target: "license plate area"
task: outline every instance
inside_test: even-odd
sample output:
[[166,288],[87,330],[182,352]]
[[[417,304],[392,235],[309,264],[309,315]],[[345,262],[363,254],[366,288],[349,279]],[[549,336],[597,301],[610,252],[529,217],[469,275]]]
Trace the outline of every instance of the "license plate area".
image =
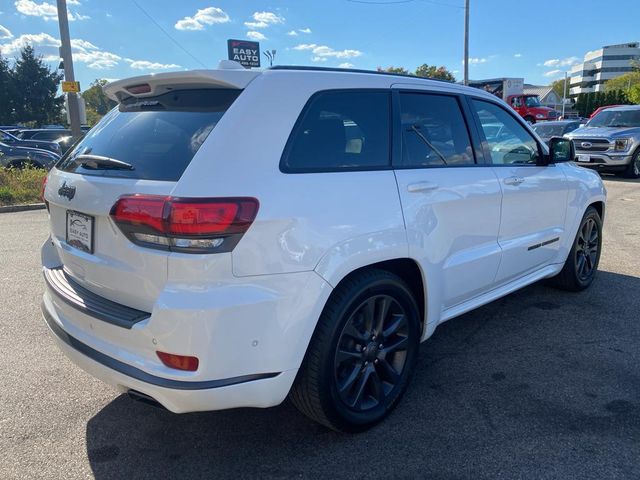
[[581,163],[590,163],[590,157],[591,156],[587,155],[579,154],[581,155],[577,155],[577,161]]
[[66,243],[71,246],[87,253],[93,253],[94,249],[93,241],[94,233],[94,217],[72,210],[67,210],[66,215]]

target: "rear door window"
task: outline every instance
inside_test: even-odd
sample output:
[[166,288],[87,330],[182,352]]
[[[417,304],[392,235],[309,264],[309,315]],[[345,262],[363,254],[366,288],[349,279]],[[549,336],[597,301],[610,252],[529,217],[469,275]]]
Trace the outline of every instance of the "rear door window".
[[[58,164],[59,169],[82,174],[177,182],[197,151],[241,91],[236,89],[200,89],[175,91],[154,97],[132,98],[124,101],[101,120]],[[86,156],[106,157],[130,165],[130,169],[119,168],[106,164],[101,164],[100,168],[92,168],[88,164],[82,165]]]
[[316,94],[306,106],[291,135],[281,161],[281,170],[288,173],[351,170],[362,170],[388,168],[390,164],[390,93],[386,91],[359,91],[327,91]]
[[475,164],[473,152],[467,127],[457,98],[452,96],[421,93],[409,93],[401,92],[400,97],[402,140],[402,167],[415,168],[435,166],[467,166]]

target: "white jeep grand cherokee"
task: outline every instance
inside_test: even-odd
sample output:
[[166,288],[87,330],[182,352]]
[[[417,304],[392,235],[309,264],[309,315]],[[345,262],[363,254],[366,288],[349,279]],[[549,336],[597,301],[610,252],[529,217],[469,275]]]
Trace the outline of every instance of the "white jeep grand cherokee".
[[432,335],[438,324],[547,277],[568,290],[582,290],[591,284],[598,265],[606,193],[598,174],[574,165],[571,141],[555,138],[548,148],[516,113],[489,93],[444,82],[370,72],[281,66],[263,71],[227,69],[159,74],[114,82],[104,88],[119,104],[51,170],[43,193],[50,212],[51,235],[41,250],[47,290],[43,302],[44,317],[61,349],[81,368],[140,399],[157,402],[174,412],[275,406],[288,396],[304,414],[337,431],[359,431],[381,421],[398,402],[409,383],[420,343]]

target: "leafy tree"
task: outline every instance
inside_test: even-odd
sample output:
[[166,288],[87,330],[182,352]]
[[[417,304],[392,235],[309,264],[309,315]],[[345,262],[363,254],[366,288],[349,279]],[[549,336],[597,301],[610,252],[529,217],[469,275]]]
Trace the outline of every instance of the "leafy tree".
[[[550,86],[559,98],[562,99],[564,95],[564,86],[565,82],[564,79],[558,79],[560,80],[553,81]],[[569,79],[567,79],[567,98],[569,95]]]
[[434,65],[429,65],[425,63],[418,67],[417,68],[414,74],[415,76],[429,78],[438,79],[452,82],[456,82],[455,76],[447,69],[443,66],[437,67]]
[[14,101],[15,121],[36,124],[56,123],[60,121],[61,112],[64,101],[64,96],[56,96],[59,84],[64,76],[52,70],[43,62],[42,58],[35,55],[33,47],[27,45],[21,50],[20,55],[16,60],[12,73],[12,77],[14,88]]
[[628,94],[628,99],[631,103],[636,104],[640,104],[640,84],[636,84],[629,89]]
[[398,67],[390,66],[385,68],[381,67],[377,67],[377,71],[404,75],[408,75],[409,71],[403,67]]
[[0,53],[0,124],[12,124],[14,120],[14,87],[12,73],[7,59],[3,58]]
[[615,78],[608,80],[604,85],[605,91],[622,90],[626,91],[635,85],[640,85],[640,71],[636,71],[634,72],[630,72]]
[[103,90],[103,86],[109,82],[103,79],[98,79],[91,83],[90,87],[81,94],[85,102],[87,118],[89,125],[93,126],[110,110],[118,104],[107,97]]

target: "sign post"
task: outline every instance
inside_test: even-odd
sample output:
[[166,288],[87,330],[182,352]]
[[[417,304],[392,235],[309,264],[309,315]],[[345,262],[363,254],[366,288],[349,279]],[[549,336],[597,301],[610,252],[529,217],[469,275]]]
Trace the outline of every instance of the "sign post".
[[79,93],[80,91],[80,83],[76,81],[62,81],[62,91],[65,93]]
[[259,42],[248,41],[242,40],[230,39],[227,41],[228,47],[228,59],[239,63],[246,68],[260,67],[260,49]]

